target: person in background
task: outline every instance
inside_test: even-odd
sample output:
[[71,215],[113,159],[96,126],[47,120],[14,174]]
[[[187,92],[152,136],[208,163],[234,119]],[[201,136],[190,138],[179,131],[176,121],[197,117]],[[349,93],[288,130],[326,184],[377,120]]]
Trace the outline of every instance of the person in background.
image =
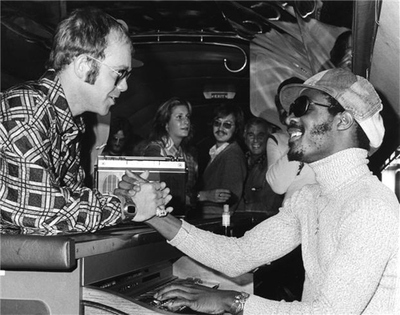
[[110,131],[108,140],[106,145],[103,150],[102,155],[115,156],[124,156],[131,155],[131,150],[129,149],[131,138],[131,127],[127,119],[119,118],[119,117],[111,121]]
[[[80,139],[85,130],[82,115],[86,112],[106,115],[122,93],[128,89],[127,80],[134,67],[142,66],[142,62],[132,58],[134,51],[125,22],[116,19],[96,8],[85,8],[74,11],[58,25],[50,54],[48,69],[40,79],[13,87],[1,94],[0,127],[0,193],[1,227],[2,233],[57,234],[71,232],[93,232],[104,227],[116,224],[125,218],[120,199],[116,196],[105,196],[83,185],[85,174],[80,163],[81,144]],[[122,201],[127,197],[139,209],[144,206],[165,211],[164,205],[171,199],[163,183],[141,183],[128,197],[128,192],[123,190],[117,192]]]
[[270,124],[264,119],[260,117],[255,117],[250,119],[249,119],[245,126],[244,135],[245,143],[248,149],[245,155],[247,160],[247,175],[244,187],[244,192],[241,204],[238,210],[253,211],[261,211],[266,213],[267,217],[269,217],[276,214],[282,202],[282,197],[274,192],[266,180],[266,174],[268,166],[266,146],[268,138],[272,129]]
[[344,32],[338,36],[332,49],[330,52],[330,61],[335,67],[340,68],[344,68],[351,71],[352,67],[352,57],[353,59],[352,52],[353,47],[352,40],[352,31],[349,30]]
[[190,207],[194,207],[196,202],[196,196],[194,189],[197,179],[198,166],[195,153],[193,149],[190,145],[190,141],[193,136],[193,132],[190,119],[192,112],[192,105],[187,101],[177,97],[173,97],[168,100],[159,106],[156,112],[151,132],[149,138],[149,142],[142,150],[142,156],[165,157],[171,157],[175,159],[182,159],[185,161],[187,170],[188,170],[186,184],[186,205]]
[[[289,143],[289,133],[285,130],[280,129],[272,134],[267,141],[267,150],[268,170],[266,174],[266,180],[274,192],[284,196],[283,202],[290,198],[293,193],[305,185],[315,183],[315,175],[313,171],[306,163],[297,161],[291,161],[288,159]],[[279,99],[279,94],[281,90],[285,85],[298,83],[300,84],[304,82],[304,80],[294,77],[284,81],[279,85],[275,102],[282,125],[286,125],[287,113],[282,106]]]
[[[382,102],[373,86],[364,78],[344,69],[332,69],[315,74],[302,84],[291,84],[284,86],[280,92],[280,101],[288,113],[289,159],[308,163],[316,175],[316,184],[304,186],[293,194],[280,209],[279,213],[263,221],[239,238],[218,235],[198,228],[169,214],[162,218],[155,216],[154,209],[142,208],[139,217],[164,236],[170,244],[197,261],[209,267],[231,276],[241,275],[282,256],[301,244],[305,270],[305,279],[301,301],[274,301],[243,292],[213,289],[197,284],[182,282],[165,286],[153,296],[172,312],[185,306],[202,313],[217,314],[223,313],[252,315],[259,314],[395,314],[397,293],[396,289],[399,247],[399,203],[395,194],[372,174],[368,166],[368,156],[374,153],[382,143],[385,131],[380,113],[383,107]],[[138,176],[124,176],[123,181],[128,187],[141,180]]]
[[236,210],[242,197],[244,183],[246,176],[246,162],[244,154],[237,141],[242,133],[244,121],[244,116],[242,111],[238,106],[234,105],[223,104],[215,109],[213,121],[213,133],[216,143],[209,149],[210,160],[205,169],[200,182],[200,189],[197,195],[197,199],[201,203],[202,209],[202,215],[204,218],[221,217],[224,204],[229,204],[232,212]]

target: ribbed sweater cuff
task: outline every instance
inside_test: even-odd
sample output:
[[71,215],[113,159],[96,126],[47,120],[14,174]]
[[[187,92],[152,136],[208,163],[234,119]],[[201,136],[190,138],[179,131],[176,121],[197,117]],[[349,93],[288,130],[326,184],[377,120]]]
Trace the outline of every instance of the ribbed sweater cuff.
[[169,241],[167,241],[169,244],[175,247],[176,247],[180,244],[189,236],[190,232],[190,231],[193,227],[192,225],[181,219],[182,223],[180,230],[178,232],[174,238]]

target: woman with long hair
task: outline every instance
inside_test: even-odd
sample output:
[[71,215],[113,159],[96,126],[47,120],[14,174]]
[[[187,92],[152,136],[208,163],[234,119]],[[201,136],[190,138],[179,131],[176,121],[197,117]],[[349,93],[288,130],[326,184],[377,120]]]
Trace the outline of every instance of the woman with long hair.
[[154,118],[152,131],[150,132],[148,144],[142,149],[142,156],[155,156],[170,157],[174,159],[183,159],[186,163],[187,172],[186,191],[186,200],[185,204],[189,206],[195,203],[193,188],[197,179],[198,165],[195,156],[189,144],[193,134],[190,118],[192,111],[192,105],[187,101],[177,97],[173,97],[162,104],[161,104],[157,110]]

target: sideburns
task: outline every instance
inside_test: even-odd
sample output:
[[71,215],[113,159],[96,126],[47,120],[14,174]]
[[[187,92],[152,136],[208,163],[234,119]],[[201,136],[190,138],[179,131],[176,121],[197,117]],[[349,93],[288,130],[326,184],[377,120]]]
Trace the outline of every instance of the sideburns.
[[99,71],[100,67],[93,61],[91,68],[87,73],[85,80],[85,82],[90,84],[93,85],[94,85],[97,78],[99,74]]
[[94,85],[95,82],[97,78],[98,74],[98,73],[97,69],[90,69],[92,70],[88,71],[85,79],[85,82],[90,84],[93,85]]
[[317,136],[325,134],[327,132],[332,130],[332,121],[328,122],[327,122],[317,125],[315,125],[311,132],[312,135],[317,135]]

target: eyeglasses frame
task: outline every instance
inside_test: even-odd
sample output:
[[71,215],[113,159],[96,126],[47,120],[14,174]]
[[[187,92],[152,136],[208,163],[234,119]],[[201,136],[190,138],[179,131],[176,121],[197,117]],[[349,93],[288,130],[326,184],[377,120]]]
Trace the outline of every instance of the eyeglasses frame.
[[[107,67],[115,73],[117,74],[117,77],[115,82],[114,85],[116,87],[125,79],[127,80],[130,76],[132,74],[132,70],[129,71],[125,69],[119,70],[117,70],[107,64],[96,58],[89,55],[85,55],[88,57],[93,60]],[[124,73],[121,73],[122,72]]]
[[[213,127],[215,127],[220,128],[221,126],[225,129],[229,130],[233,128],[232,127],[236,126],[234,125],[236,124],[228,121],[221,122],[216,119],[213,122]],[[231,125],[228,127],[226,127],[227,124]]]
[[[308,112],[310,104],[311,104],[328,108],[332,106],[332,104],[325,104],[311,101],[308,96],[304,95],[301,95],[290,105],[289,110],[289,115],[291,115],[293,113],[294,116],[298,118],[303,116]],[[298,99],[302,97],[304,97],[307,99],[307,103],[304,112],[300,115],[299,116],[295,114],[293,110],[293,106]]]

